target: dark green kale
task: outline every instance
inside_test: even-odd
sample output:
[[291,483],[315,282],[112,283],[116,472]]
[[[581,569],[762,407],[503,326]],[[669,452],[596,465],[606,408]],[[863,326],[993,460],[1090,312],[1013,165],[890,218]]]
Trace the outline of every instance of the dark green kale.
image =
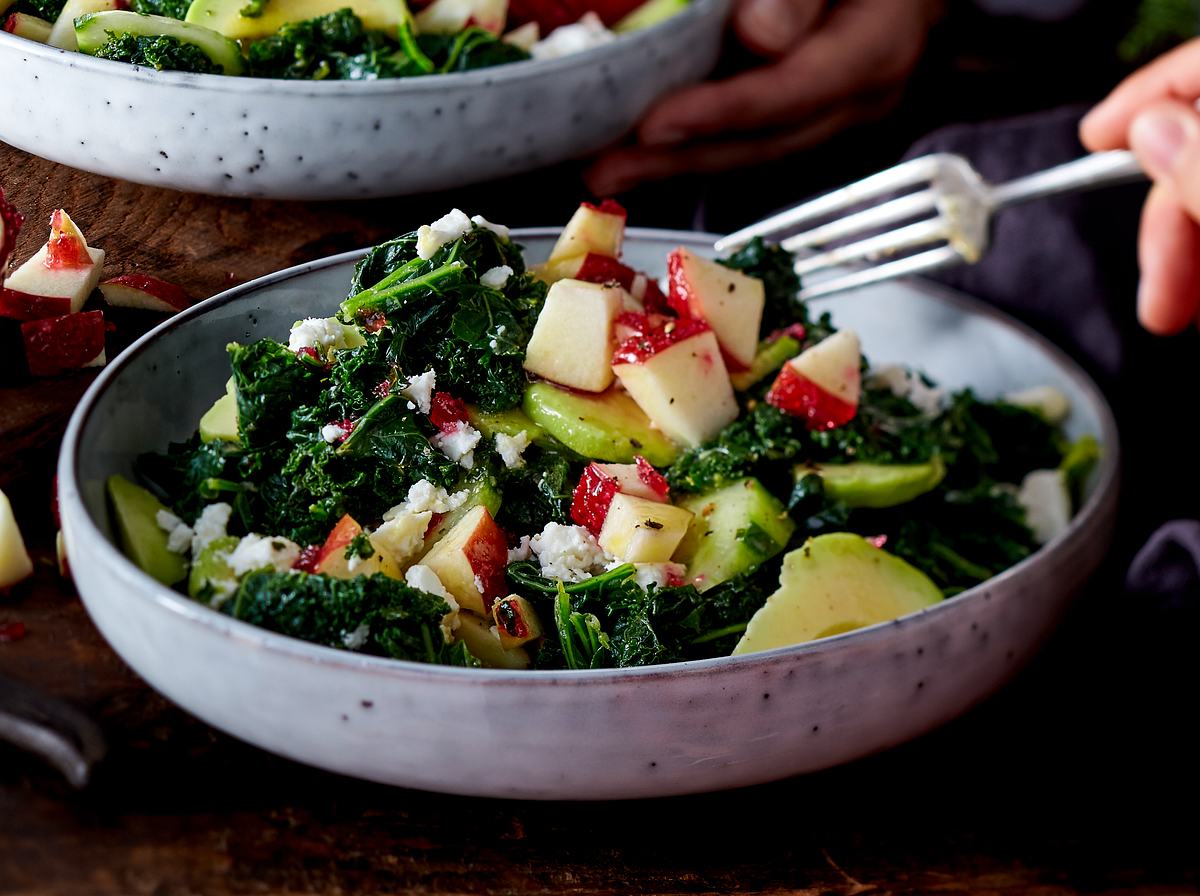
[[165,454],[143,454],[137,459],[136,468],[139,479],[169,505],[178,516],[190,524],[195,520],[206,505],[215,501],[233,501],[243,490],[237,470],[237,454],[223,441],[202,442],[197,435],[187,442],[171,444]]
[[[374,248],[356,267],[350,296],[341,307],[342,320],[368,324],[385,317],[391,334],[390,357],[404,359],[405,370],[413,374],[434,369],[439,388],[490,411],[514,408],[522,398],[527,380],[523,367],[524,351],[546,293],[545,285],[525,272],[519,247],[488,229],[477,228],[441,248],[429,260],[417,257],[415,232]],[[514,272],[502,290],[483,285],[478,280],[487,270],[506,265]]]
[[531,58],[529,53],[512,44],[503,41],[499,36],[480,28],[472,27],[451,34],[422,34],[416,37],[416,43],[421,53],[429,62],[429,73],[442,73],[459,72],[517,62]]
[[582,464],[565,451],[533,445],[528,448],[523,456],[525,463],[518,468],[508,469],[502,464],[495,464],[495,475],[504,497],[496,520],[501,526],[512,532],[540,531],[549,522],[570,524],[569,507],[574,486],[578,481]]
[[183,42],[176,38],[162,35],[151,36],[124,34],[119,35],[109,32],[109,38],[93,55],[98,57],[156,69],[207,74],[220,74],[223,70],[222,66],[212,61],[204,51],[194,44]]
[[11,13],[21,13],[34,16],[52,22],[58,18],[66,4],[66,0],[17,0],[19,1],[8,10]]
[[1144,62],[1195,36],[1200,28],[1200,8],[1195,0],[1141,0],[1134,27],[1124,38],[1118,48],[1120,56],[1125,62],[1134,63]]
[[392,658],[451,665],[479,666],[463,644],[447,645],[441,624],[449,609],[443,598],[414,589],[395,579],[380,575],[345,580],[299,572],[258,572],[245,577],[233,599],[225,605],[226,611],[237,619],[296,638],[336,648],[351,649]]
[[252,42],[247,49],[248,72],[255,77],[316,80],[358,80],[393,77],[409,73],[406,58],[397,44],[382,33],[365,29],[361,20],[347,7],[323,16],[287,24],[274,34]]
[[286,345],[267,338],[245,346],[233,342],[227,348],[237,392],[238,427],[242,444],[248,448],[257,448],[277,442],[290,429],[292,412],[295,407],[315,404],[320,394],[325,371],[323,365],[289,350]]
[[180,20],[184,19],[193,0],[131,0],[130,7],[132,11],[143,14],[163,16]]

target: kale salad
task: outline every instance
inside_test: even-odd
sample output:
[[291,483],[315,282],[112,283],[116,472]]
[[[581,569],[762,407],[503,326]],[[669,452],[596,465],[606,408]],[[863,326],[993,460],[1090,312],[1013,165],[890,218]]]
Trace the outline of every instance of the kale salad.
[[517,669],[573,669],[643,666],[757,651],[833,635],[923,609],[972,587],[1024,559],[1066,527],[1100,447],[1090,437],[1069,444],[1059,426],[1070,410],[1064,395],[1046,386],[988,401],[968,390],[948,394],[915,369],[870,366],[855,334],[811,314],[796,298],[799,285],[789,253],[758,241],[718,262],[681,247],[670,253],[662,282],[621,262],[626,212],[607,200],[579,207],[544,263],[530,267],[506,228],[458,211],[376,247],[357,264],[346,296],[332,317],[300,320],[281,338],[227,346],[231,378],[189,441],[138,458],[136,483],[113,475],[107,490],[123,549],[144,571],[222,613],[283,634],[335,648],[422,662]]
[[427,0],[414,14],[404,0],[16,0],[0,1],[5,31],[60,48],[154,69],[279,79],[330,80],[367,80],[460,72],[530,59],[559,57],[612,41],[617,34],[654,25],[685,8],[688,0],[517,0],[510,9],[509,0]]

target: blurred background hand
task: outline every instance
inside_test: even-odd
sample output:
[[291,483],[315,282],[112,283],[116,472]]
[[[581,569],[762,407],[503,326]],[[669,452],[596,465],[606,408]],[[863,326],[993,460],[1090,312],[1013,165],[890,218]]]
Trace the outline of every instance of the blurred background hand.
[[686,173],[706,173],[770,161],[821,142],[852,124],[881,117],[897,104],[923,50],[930,27],[941,14],[943,0],[736,0],[731,26],[742,44],[764,62],[729,78],[682,89],[655,104],[638,127],[635,145],[615,148],[602,155],[585,174],[588,187],[598,196],[621,193],[640,183]]
[[1153,333],[1172,334],[1200,321],[1200,114],[1195,107],[1200,94],[1200,40],[1195,40],[1156,60],[1124,81],[1082,121],[1080,129],[1082,142],[1093,151],[1131,148],[1155,183],[1142,211],[1138,250],[1141,276],[1138,299],[1138,316],[1144,326]]

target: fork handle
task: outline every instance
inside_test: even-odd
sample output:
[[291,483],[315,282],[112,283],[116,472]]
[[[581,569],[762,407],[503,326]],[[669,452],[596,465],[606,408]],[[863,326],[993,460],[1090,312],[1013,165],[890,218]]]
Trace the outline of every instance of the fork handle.
[[1030,200],[1070,192],[1076,192],[1099,187],[1143,180],[1146,176],[1133,154],[1125,149],[1091,154],[1082,158],[995,186],[989,195],[996,210]]

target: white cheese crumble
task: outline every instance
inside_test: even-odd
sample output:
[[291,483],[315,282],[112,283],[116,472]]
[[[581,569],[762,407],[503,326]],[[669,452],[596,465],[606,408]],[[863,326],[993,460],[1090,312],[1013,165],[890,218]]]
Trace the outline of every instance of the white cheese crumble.
[[523,453],[530,444],[530,440],[526,431],[522,430],[515,436],[509,436],[503,433],[497,433],[495,437],[495,444],[497,452],[508,469],[516,469],[524,466]]
[[900,365],[888,364],[872,369],[869,373],[869,384],[875,388],[887,388],[898,397],[908,399],[923,415],[934,416],[940,412],[944,396],[944,390],[928,386],[920,375]]
[[507,226],[493,223],[489,221],[481,215],[476,215],[471,217],[471,222],[476,226],[482,229],[488,230],[495,234],[503,240],[509,240],[510,236],[510,231]]
[[684,565],[672,562],[663,562],[659,563],[639,563],[635,564],[634,582],[644,590],[649,590],[651,584],[660,589],[668,587],[672,580],[677,581],[685,581],[687,569]]
[[575,23],[558,27],[546,37],[534,44],[530,52],[534,59],[549,59],[558,58],[612,42],[616,35],[606,27],[596,13],[588,11]]
[[301,549],[297,544],[286,538],[277,536],[262,536],[252,533],[243,537],[229,555],[227,562],[234,575],[239,577],[250,572],[269,568],[277,572],[284,572],[290,569],[299,557]]
[[351,650],[357,650],[366,644],[370,634],[370,627],[366,624],[361,624],[352,631],[344,634],[342,640],[345,647]]
[[494,351],[498,350],[499,340],[505,333],[507,328],[503,324],[498,326],[494,337],[489,340],[489,347]]
[[527,536],[522,536],[517,546],[508,550],[507,563],[528,560],[531,555],[531,537]]
[[459,606],[456,600],[446,589],[434,570],[424,565],[418,564],[409,568],[405,575],[405,581],[412,588],[443,598],[447,603],[448,611],[441,624],[444,636],[447,641],[451,641],[453,631],[459,627],[460,623],[458,616]]
[[1048,385],[1041,385],[1003,395],[1003,400],[1007,403],[1024,408],[1040,416],[1049,423],[1057,425],[1061,423],[1069,416],[1071,408],[1070,399],[1062,392],[1056,388]]
[[471,219],[457,207],[431,224],[419,226],[417,233],[417,256],[425,261],[432,258],[441,247],[460,238],[472,229]]
[[533,553],[537,555],[543,576],[570,582],[580,582],[601,571],[612,558],[600,547],[593,535],[581,526],[557,524],[552,522],[547,524],[543,531],[531,539],[530,544]]
[[407,386],[400,393],[411,399],[410,410],[413,406],[423,414],[428,415],[431,409],[432,395],[436,386],[436,373],[431,369],[422,374],[407,378]]
[[1027,524],[1039,544],[1046,544],[1068,527],[1071,515],[1071,503],[1065,474],[1060,469],[1048,470],[1035,470],[1025,476],[1017,493],[1017,501],[1025,511]]
[[226,535],[226,529],[232,513],[232,506],[223,502],[207,505],[194,524],[191,549],[193,558],[198,557],[203,550],[213,541]]
[[322,427],[321,432],[321,436],[326,443],[333,444],[342,440],[347,434],[346,430],[341,424],[331,423]]
[[169,551],[179,554],[187,553],[190,549],[193,537],[193,529],[174,514],[164,508],[156,512],[155,520],[159,528],[168,533],[167,547]]
[[498,290],[503,289],[514,272],[510,266],[506,265],[500,265],[489,269],[481,275],[479,281],[482,285]]
[[346,332],[342,324],[333,318],[307,318],[294,324],[289,334],[288,347],[294,352],[307,348],[315,348],[323,353],[329,349],[341,349],[347,347]]
[[468,470],[474,466],[474,450],[481,440],[481,433],[469,424],[463,421],[457,421],[453,429],[448,432],[440,433],[432,438],[432,444],[440,450],[449,458]]
[[389,519],[388,515],[402,508],[417,513],[428,511],[436,513],[448,513],[461,507],[468,497],[468,493],[465,489],[452,494],[426,480],[422,479],[413,484],[409,489],[405,503],[391,509],[384,515],[384,519]]

